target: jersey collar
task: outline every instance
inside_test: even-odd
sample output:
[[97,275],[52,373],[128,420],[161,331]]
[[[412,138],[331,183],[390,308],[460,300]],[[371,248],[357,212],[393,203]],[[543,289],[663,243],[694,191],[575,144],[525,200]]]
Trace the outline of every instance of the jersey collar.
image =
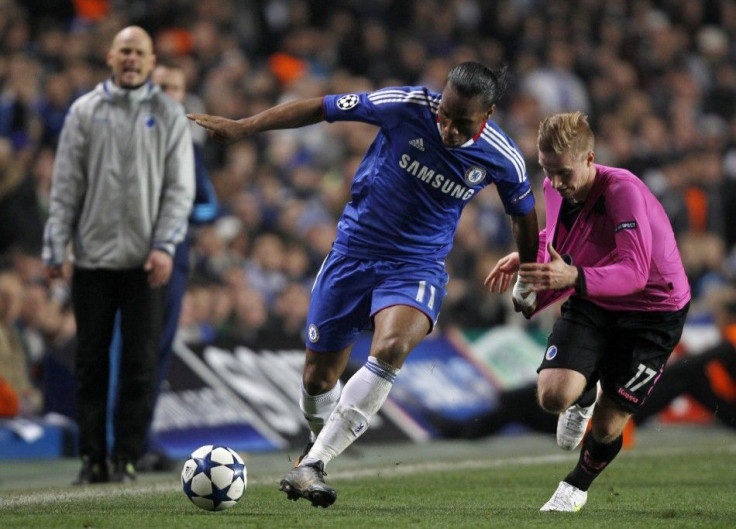
[[133,89],[128,89],[122,88],[115,84],[112,77],[110,77],[101,83],[103,90],[107,96],[113,99],[128,100],[134,102],[139,102],[151,96],[151,94],[158,90],[157,85],[154,85],[150,80],[146,80],[141,86]]
[[[487,125],[487,122],[483,122],[482,126],[481,126],[476,134],[471,138],[461,145],[456,147],[452,147],[453,149],[458,148],[465,148],[470,146],[474,144],[478,140],[485,129]],[[437,130],[441,137],[441,134],[440,126],[439,121],[439,117],[436,122]]]

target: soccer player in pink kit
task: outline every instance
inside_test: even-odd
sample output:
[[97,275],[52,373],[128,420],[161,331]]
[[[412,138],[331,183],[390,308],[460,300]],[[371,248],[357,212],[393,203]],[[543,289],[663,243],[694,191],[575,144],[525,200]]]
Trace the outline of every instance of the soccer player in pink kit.
[[[640,407],[657,382],[672,351],[680,338],[690,302],[690,290],[671,226],[663,208],[642,181],[627,170],[595,164],[594,136],[583,113],[575,112],[549,116],[541,123],[538,138],[539,162],[545,174],[546,226],[540,233],[537,263],[520,263],[516,252],[503,257],[485,279],[491,292],[504,292],[518,271],[512,295],[515,308],[529,318],[552,303],[569,296],[548,339],[548,345],[538,372],[538,397],[541,407],[558,415],[557,442],[561,448],[572,450],[583,440],[579,461],[541,510],[577,512],[586,502],[589,485],[621,450],[623,429],[630,416]],[[590,434],[585,435],[587,426],[592,417]]]

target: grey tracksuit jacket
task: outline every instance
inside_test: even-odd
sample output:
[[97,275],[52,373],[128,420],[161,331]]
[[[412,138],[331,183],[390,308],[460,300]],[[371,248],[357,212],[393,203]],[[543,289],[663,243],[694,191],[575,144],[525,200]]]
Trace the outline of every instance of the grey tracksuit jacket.
[[173,254],[176,245],[185,235],[195,190],[194,157],[189,126],[182,106],[161,92],[159,87],[149,82],[134,90],[121,89],[108,79],[74,102],[66,117],[55,158],[49,214],[44,233],[43,260],[50,264],[62,264],[66,245],[72,240],[75,264],[82,268],[123,270],[142,266],[153,247]]

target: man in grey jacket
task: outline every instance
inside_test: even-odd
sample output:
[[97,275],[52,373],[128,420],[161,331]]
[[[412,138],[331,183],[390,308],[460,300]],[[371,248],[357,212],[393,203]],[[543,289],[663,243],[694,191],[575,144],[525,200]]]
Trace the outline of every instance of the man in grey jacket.
[[[116,35],[106,58],[113,75],[73,103],[65,120],[55,160],[49,217],[45,228],[43,255],[49,279],[61,278],[67,244],[72,243],[73,255],[72,298],[77,326],[76,366],[78,419],[82,468],[75,484],[135,480],[134,463],[143,451],[147,426],[152,416],[158,342],[160,337],[165,288],[172,269],[172,258],[176,245],[184,238],[194,195],[194,162],[191,137],[182,106],[165,96],[148,78],[156,62],[151,38],[141,27],[129,26]],[[110,363],[108,352],[118,311],[122,338],[119,391],[114,420],[114,443],[111,449],[112,474],[108,467],[106,421]]]

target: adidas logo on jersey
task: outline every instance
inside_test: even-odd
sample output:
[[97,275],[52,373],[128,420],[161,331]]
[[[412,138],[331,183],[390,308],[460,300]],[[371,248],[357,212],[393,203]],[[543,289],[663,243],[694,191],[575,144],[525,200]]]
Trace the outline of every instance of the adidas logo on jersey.
[[425,151],[423,140],[422,138],[417,138],[412,140],[411,141],[410,139],[409,144],[415,148],[423,152]]

